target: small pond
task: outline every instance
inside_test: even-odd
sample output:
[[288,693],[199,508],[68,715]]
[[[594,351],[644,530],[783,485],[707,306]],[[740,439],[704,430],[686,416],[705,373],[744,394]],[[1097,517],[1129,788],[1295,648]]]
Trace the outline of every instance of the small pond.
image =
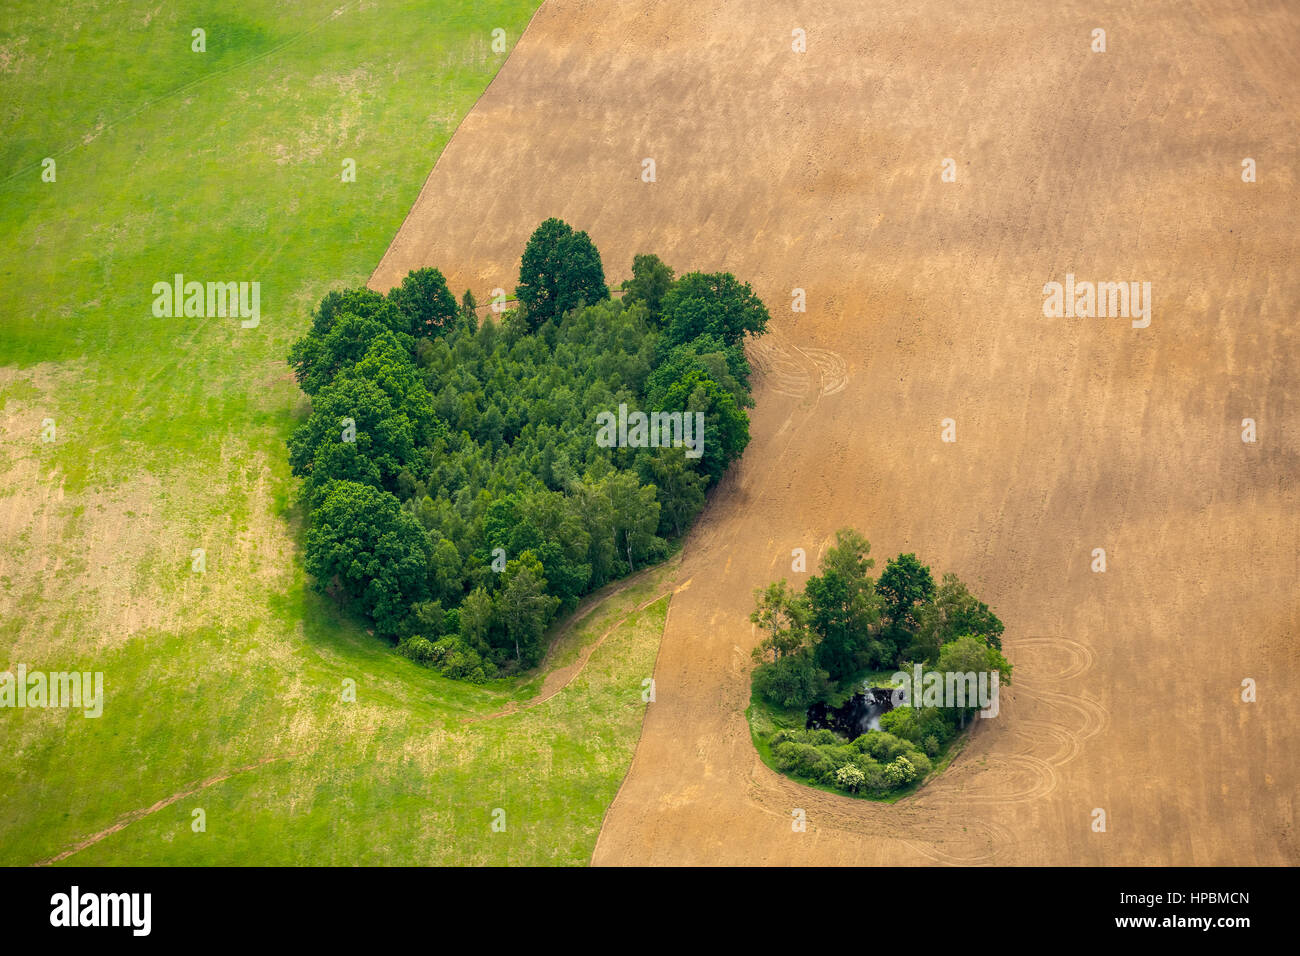
[[808,710],[806,716],[806,729],[826,729],[851,740],[871,730],[880,730],[879,717],[893,709],[892,698],[893,688],[868,688],[854,695],[841,707],[833,708],[824,703],[815,703]]

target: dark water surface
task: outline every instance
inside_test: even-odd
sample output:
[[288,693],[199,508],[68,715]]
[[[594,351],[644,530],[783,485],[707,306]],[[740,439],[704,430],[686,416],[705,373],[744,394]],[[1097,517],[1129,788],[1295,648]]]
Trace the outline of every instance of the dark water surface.
[[824,703],[815,703],[807,710],[805,729],[826,729],[852,740],[870,730],[879,730],[879,716],[892,710],[892,688],[868,688],[863,692],[854,695],[839,708],[832,708]]

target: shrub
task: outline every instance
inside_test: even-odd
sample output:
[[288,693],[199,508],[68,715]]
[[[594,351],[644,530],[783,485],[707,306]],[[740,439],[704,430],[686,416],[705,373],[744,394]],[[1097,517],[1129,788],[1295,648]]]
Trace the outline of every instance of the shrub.
[[918,710],[918,727],[924,741],[925,737],[934,736],[941,747],[956,734],[955,722],[956,716],[954,712],[931,707]]
[[915,752],[915,748],[909,743],[889,733],[881,731],[871,731],[855,740],[854,745],[861,751],[868,754],[879,761],[887,763],[901,756],[908,755]]
[[913,752],[899,759],[906,759],[915,769],[917,779],[923,778],[931,772],[933,764],[930,758],[923,753],[914,750]]
[[778,769],[816,781],[821,781],[833,774],[836,768],[831,758],[812,745],[787,740],[772,751]]
[[[483,662],[479,654],[457,637],[447,637],[433,645],[439,669],[444,676],[455,679],[466,679],[479,684],[484,680]],[[473,679],[477,673],[477,680]]]
[[884,767],[884,775],[891,787],[898,788],[906,785],[914,780],[917,775],[916,769],[907,757],[901,756]]
[[862,770],[851,762],[840,767],[835,773],[836,784],[851,793],[856,793],[865,781],[865,775]]
[[773,749],[783,743],[794,740],[801,740],[801,732],[788,728],[784,728],[777,731],[770,736],[768,740],[769,746]]
[[920,723],[916,710],[910,706],[899,707],[881,716],[880,721],[880,729],[917,745],[922,741]]
[[777,731],[767,739],[768,746],[775,750],[780,744],[784,744],[788,740],[795,740],[802,744],[803,738],[803,731],[792,730],[788,727],[784,727]]
[[879,764],[864,755],[855,763],[863,771],[864,779],[860,788],[872,793],[881,794],[891,788],[885,776],[884,769]]
[[806,708],[822,695],[825,688],[825,673],[819,670],[810,654],[795,653],[756,666],[752,679],[754,690],[768,702],[784,708]]
[[842,766],[851,762],[859,755],[856,749],[850,744],[840,741],[833,745],[821,745],[817,748],[830,759],[837,769]]
[[400,654],[418,663],[428,665],[434,661],[436,653],[433,643],[418,635],[409,638],[398,645],[397,649]]

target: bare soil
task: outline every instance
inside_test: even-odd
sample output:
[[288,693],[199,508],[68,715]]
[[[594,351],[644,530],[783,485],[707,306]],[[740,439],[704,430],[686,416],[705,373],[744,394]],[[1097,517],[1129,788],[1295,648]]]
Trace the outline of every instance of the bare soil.
[[[679,270],[728,270],[751,282],[773,311],[772,334],[751,346],[757,393],[750,446],[688,539],[656,670],[657,691],[631,771],[608,815],[593,860],[599,864],[1295,864],[1300,595],[1300,471],[1296,161],[1300,8],[1285,2],[863,2],[832,0],[784,13],[763,2],[603,4],[549,0],[450,144],[370,284],[386,290],[412,268],[434,264],[485,302],[494,286],[512,290],[524,241],[543,218],[557,215],[592,234],[614,285],[639,252],[656,251]],[[857,801],[799,786],[760,764],[746,726],[753,587],[791,573],[791,549],[807,548],[811,563],[838,526],[865,532],[879,563],[902,550],[964,578],[1003,618],[1015,685],[945,773],[896,806]],[[1070,272],[1083,281],[1151,281],[1154,301],[1149,329],[1118,318],[1043,318],[1043,285]],[[1258,422],[1259,442],[1241,441],[1242,418]],[[1090,51],[1092,29],[1106,29],[1107,53]],[[1258,702],[1240,702],[1244,678],[1257,681]],[[940,442],[942,419],[956,420],[957,442]],[[790,311],[794,288],[806,289],[807,313]],[[807,53],[791,51],[792,29],[807,31]],[[1241,181],[1243,158],[1257,161],[1258,182]],[[1093,548],[1106,549],[1107,572],[1091,571]],[[955,160],[956,183],[940,181],[943,159]],[[655,159],[657,181],[642,182],[643,158]],[[793,810],[807,811],[807,832],[793,832]],[[1106,811],[1106,832],[1093,832],[1094,809]]]

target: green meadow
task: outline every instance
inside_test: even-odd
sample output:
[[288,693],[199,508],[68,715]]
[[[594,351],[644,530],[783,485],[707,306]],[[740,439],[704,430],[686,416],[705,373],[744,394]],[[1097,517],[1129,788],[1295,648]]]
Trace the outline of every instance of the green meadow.
[[[492,717],[537,695],[544,674],[478,688],[450,681],[398,657],[309,587],[301,563],[302,518],[283,443],[308,409],[284,358],[328,289],[364,285],[455,128],[506,58],[490,49],[494,27],[514,46],[537,1],[344,2],[185,2],[156,6],[74,0],[67,4],[7,3],[0,34],[0,668],[104,673],[104,716],[59,709],[0,709],[0,864],[364,864],[585,863],[632,756],[644,713],[640,682],[651,674],[667,609],[668,566],[623,582],[569,623],[553,656],[560,665],[600,641],[572,682],[541,704]],[[178,273],[195,280],[261,282],[261,324],[243,329],[238,318],[154,318],[152,285]],[[192,51],[193,30],[205,30],[206,52]],[[346,159],[355,160],[356,182],[340,181]]]

